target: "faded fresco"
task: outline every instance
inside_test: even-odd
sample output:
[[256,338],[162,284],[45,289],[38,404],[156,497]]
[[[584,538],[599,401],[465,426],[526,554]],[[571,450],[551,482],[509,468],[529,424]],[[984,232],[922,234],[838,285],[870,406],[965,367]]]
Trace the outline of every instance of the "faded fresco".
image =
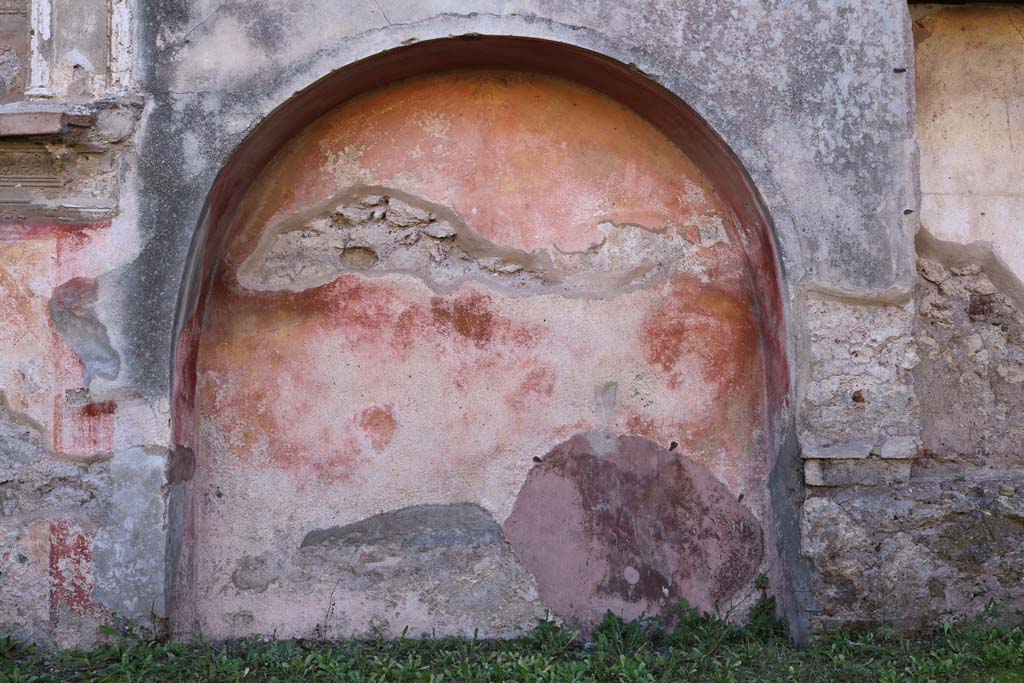
[[[750,274],[729,213],[694,165],[663,134],[623,105],[581,86],[550,77],[502,71],[463,71],[416,79],[362,95],[323,117],[281,150],[248,195],[206,308],[197,360],[194,531],[196,614],[206,633],[220,637],[253,632],[302,634],[315,624],[331,635],[368,632],[371,627],[506,635],[550,610],[565,618],[588,621],[611,607],[659,613],[685,596],[704,609],[742,609],[763,554],[758,526],[767,514],[763,363]],[[570,509],[552,508],[546,525],[510,519],[514,507],[534,507],[550,450],[568,439],[601,433],[644,436],[665,451],[659,458],[621,462],[598,451],[592,456],[621,474],[565,475],[560,506],[593,496],[606,477],[643,478],[646,486],[620,486],[619,515],[633,515],[634,546],[659,545],[658,557],[622,558],[586,578],[595,585],[584,610],[566,607],[566,593],[581,590],[522,562],[530,547],[553,539],[557,529],[582,522],[579,551],[564,561],[582,568],[622,542],[617,528],[572,520]],[[694,496],[711,496],[728,517],[743,520],[745,534],[694,528],[685,507]],[[685,581],[703,550],[745,556],[728,576],[713,572],[692,592]],[[406,520],[397,527],[381,521],[372,534],[346,533],[344,544],[303,542],[319,530],[365,524],[383,514]],[[679,567],[652,590],[634,590],[634,572],[658,567],[663,555]],[[435,553],[425,530],[435,523],[457,530],[466,546]],[[500,524],[512,524],[517,532],[502,540]],[[683,505],[674,515],[651,503]]]

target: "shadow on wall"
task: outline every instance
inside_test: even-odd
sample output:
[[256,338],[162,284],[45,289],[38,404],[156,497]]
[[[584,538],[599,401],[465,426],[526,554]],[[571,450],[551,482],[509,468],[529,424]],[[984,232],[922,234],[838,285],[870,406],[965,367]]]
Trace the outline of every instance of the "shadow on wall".
[[755,598],[754,576],[765,573],[784,606],[793,607],[780,547],[768,482],[789,420],[785,324],[772,234],[747,177],[719,138],[684,104],[628,67],[587,51],[533,39],[435,40],[380,55],[333,73],[278,109],[246,141],[218,178],[196,237],[179,309],[173,409],[179,460],[172,492],[172,627],[180,637],[199,627],[210,638],[254,634],[332,637],[373,632],[511,635],[549,610],[564,619],[589,621],[610,608],[627,617],[663,611],[679,600],[739,617]]

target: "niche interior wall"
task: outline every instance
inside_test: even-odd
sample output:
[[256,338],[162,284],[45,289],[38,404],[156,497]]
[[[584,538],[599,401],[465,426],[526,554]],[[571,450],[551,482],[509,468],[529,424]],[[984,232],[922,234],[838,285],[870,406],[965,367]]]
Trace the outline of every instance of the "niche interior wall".
[[591,52],[536,39],[483,37],[426,42],[345,67],[284,105],[247,138],[214,186],[179,317],[174,423],[183,490],[171,596],[173,629],[182,635],[197,627],[214,638],[253,634],[344,636],[379,630],[511,636],[548,612],[583,626],[612,608],[630,617],[663,612],[680,600],[740,618],[758,596],[757,575],[772,576],[776,590],[787,591],[779,564],[769,480],[788,419],[788,370],[777,261],[767,218],[734,155],[684,103],[625,66]]

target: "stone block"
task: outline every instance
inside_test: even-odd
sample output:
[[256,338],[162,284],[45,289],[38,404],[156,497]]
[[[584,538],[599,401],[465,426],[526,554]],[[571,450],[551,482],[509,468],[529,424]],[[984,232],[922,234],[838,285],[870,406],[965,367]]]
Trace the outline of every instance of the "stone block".
[[0,114],[0,137],[28,136],[41,135],[56,135],[62,132],[64,125],[62,112],[56,111],[38,111],[36,112],[20,112]]
[[873,448],[873,444],[867,441],[858,440],[822,446],[815,443],[802,444],[802,456],[805,460],[828,459],[835,459],[846,460],[868,458]]
[[920,445],[918,437],[914,436],[894,436],[887,439],[883,444],[880,451],[880,456],[884,459],[908,459],[916,457],[919,451]]
[[818,486],[831,487],[861,485],[871,486],[907,482],[910,477],[911,464],[909,460],[887,460],[871,459],[867,460],[805,460],[804,465],[805,483],[809,486]]

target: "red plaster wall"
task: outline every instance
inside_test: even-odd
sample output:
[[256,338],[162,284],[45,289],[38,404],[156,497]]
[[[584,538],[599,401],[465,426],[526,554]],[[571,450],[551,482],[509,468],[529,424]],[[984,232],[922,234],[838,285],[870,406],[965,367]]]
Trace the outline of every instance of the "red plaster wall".
[[85,266],[98,250],[96,243],[104,240],[111,223],[70,224],[35,221],[0,221],[0,319],[3,323],[0,339],[8,353],[0,362],[0,377],[12,408],[36,420],[50,438],[48,445],[55,453],[72,457],[85,457],[113,449],[115,402],[78,406],[69,405],[65,398],[65,391],[81,389],[84,383],[82,362],[53,328],[46,305],[54,290],[90,270]]
[[[255,631],[301,634],[315,622],[316,596],[293,595],[283,579],[256,597],[231,586],[231,570],[243,555],[271,554],[283,562],[309,529],[347,524],[378,512],[423,503],[478,502],[501,523],[508,515],[535,459],[578,432],[597,429],[646,437],[705,467],[763,523],[768,519],[764,360],[752,278],[732,216],[690,160],[658,130],[625,106],[586,88],[551,77],[499,71],[463,71],[409,80],[352,99],[303,131],[274,158],[244,199],[205,310],[197,358],[194,422],[178,433],[195,433],[196,471],[188,543],[195,554],[193,610],[208,636],[230,636]],[[464,282],[451,291],[438,291],[416,273],[346,274],[304,291],[252,291],[238,284],[238,268],[274,226],[355,186],[389,188],[450,209],[472,230],[495,245],[552,254],[599,248],[599,223],[633,224],[695,243],[688,266],[649,286],[604,290],[592,296],[567,296],[554,292],[512,293],[487,282]],[[709,218],[723,221],[731,240],[702,246],[698,225]],[[597,395],[615,384],[614,406],[602,408]],[[242,611],[255,616],[241,625],[224,617]]]
[[[66,393],[84,391],[83,363],[56,331],[47,306],[60,286],[96,271],[99,256],[109,244],[110,222],[70,224],[60,222],[0,220],[0,371],[0,406],[30,434],[37,430],[45,459],[80,462],[103,458],[114,448],[116,405],[114,401],[68,403]],[[26,505],[0,520],[0,564],[4,565],[7,592],[1,601],[8,625],[19,628],[19,636],[70,645],[91,637],[83,625],[109,622],[109,614],[91,600],[94,569],[92,544],[97,520],[67,501],[74,498],[59,491],[53,492],[42,483],[59,482],[55,474],[36,482],[31,479],[48,468],[46,461],[24,463],[26,490],[37,485],[42,496],[39,506]],[[14,482],[15,497],[21,482]]]

